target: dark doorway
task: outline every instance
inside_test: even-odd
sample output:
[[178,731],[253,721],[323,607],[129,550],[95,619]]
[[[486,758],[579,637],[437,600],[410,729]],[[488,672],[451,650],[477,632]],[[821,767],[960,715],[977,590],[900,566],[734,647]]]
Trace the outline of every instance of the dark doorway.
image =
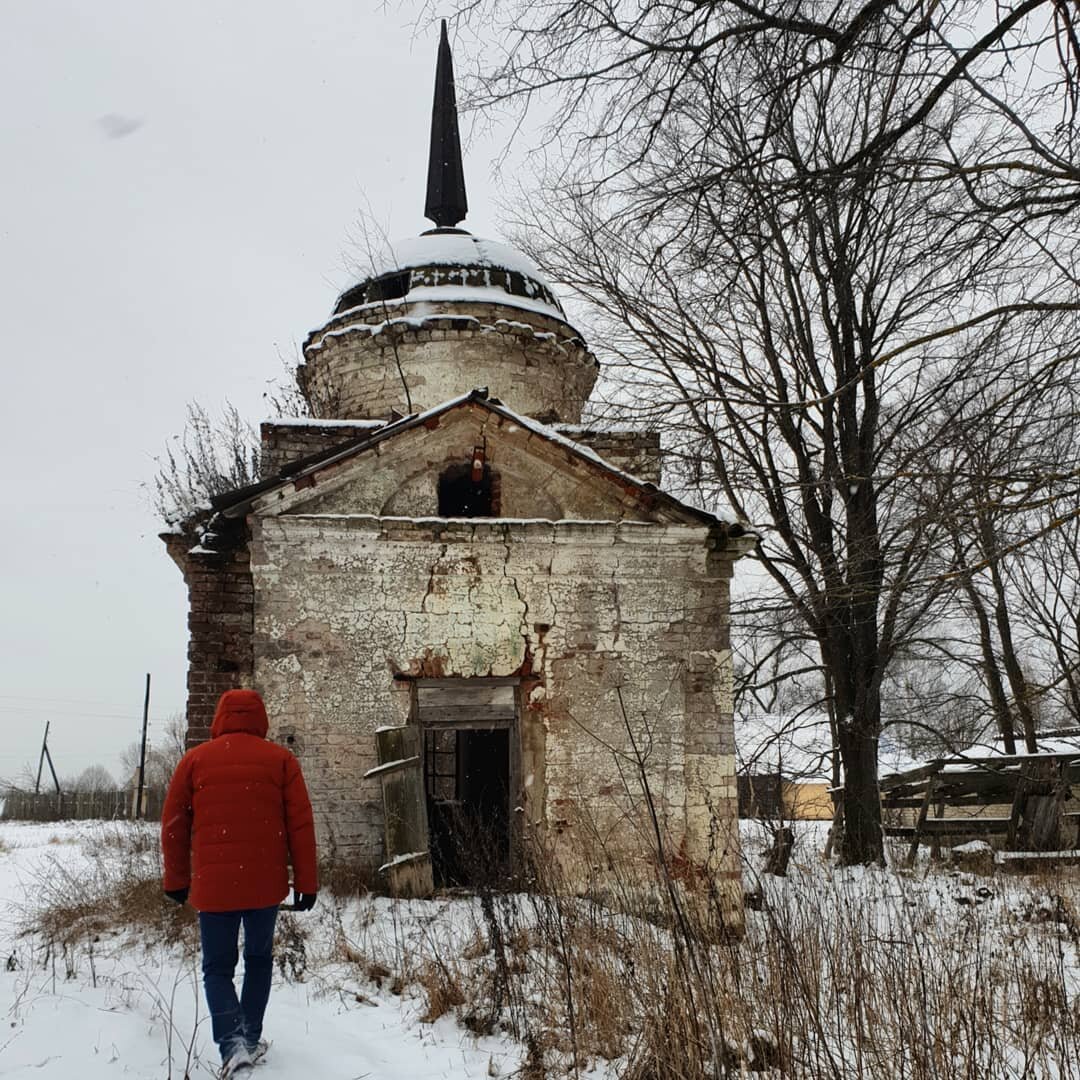
[[432,861],[437,886],[476,886],[505,884],[510,868],[510,732],[508,728],[476,729],[460,727],[451,729],[428,728],[425,732],[425,776]]
[[449,466],[440,476],[438,483],[438,516],[443,517],[489,517],[496,516],[493,510],[493,486],[491,468],[485,464],[479,472],[479,478],[475,480],[473,467],[469,464]]

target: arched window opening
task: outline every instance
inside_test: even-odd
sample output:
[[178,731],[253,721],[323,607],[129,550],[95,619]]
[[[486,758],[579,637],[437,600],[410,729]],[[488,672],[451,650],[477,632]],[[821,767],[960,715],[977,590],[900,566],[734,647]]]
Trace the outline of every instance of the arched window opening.
[[472,462],[450,466],[441,473],[438,483],[438,513],[440,517],[498,517],[495,477],[487,463],[478,469]]

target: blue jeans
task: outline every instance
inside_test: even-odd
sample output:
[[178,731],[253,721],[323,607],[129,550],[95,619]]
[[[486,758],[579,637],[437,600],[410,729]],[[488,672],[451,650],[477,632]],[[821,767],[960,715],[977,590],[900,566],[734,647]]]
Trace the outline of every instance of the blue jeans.
[[[212,1033],[224,1062],[242,1046],[254,1047],[261,1038],[263,1019],[270,993],[272,974],[272,945],[278,907],[271,907],[223,912],[199,912],[199,919],[202,948],[202,965],[205,994],[212,1022]],[[244,931],[244,974],[241,994],[238,1001],[234,983],[234,974],[238,958],[238,939],[241,923]]]

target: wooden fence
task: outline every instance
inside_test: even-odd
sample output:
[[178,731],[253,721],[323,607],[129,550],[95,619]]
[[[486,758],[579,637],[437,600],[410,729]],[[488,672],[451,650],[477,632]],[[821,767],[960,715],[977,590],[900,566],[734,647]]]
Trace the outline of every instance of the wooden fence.
[[[110,791],[34,793],[15,789],[0,792],[0,820],[49,821],[99,819],[106,820],[127,819],[134,816],[136,796],[130,789]],[[144,792],[142,817],[147,820],[159,820],[165,790],[153,788]]]

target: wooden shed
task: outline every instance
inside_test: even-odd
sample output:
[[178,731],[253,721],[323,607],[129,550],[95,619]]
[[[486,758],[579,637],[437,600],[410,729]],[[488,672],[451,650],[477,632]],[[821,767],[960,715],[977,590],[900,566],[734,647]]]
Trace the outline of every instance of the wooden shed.
[[982,837],[1004,852],[1002,860],[1057,854],[1066,859],[1080,854],[1080,727],[1038,736],[1038,753],[1006,754],[1000,744],[975,746],[960,754],[931,760],[917,767],[881,777],[881,790],[887,835],[910,839],[907,862],[912,864],[920,844],[930,842],[935,849]]

